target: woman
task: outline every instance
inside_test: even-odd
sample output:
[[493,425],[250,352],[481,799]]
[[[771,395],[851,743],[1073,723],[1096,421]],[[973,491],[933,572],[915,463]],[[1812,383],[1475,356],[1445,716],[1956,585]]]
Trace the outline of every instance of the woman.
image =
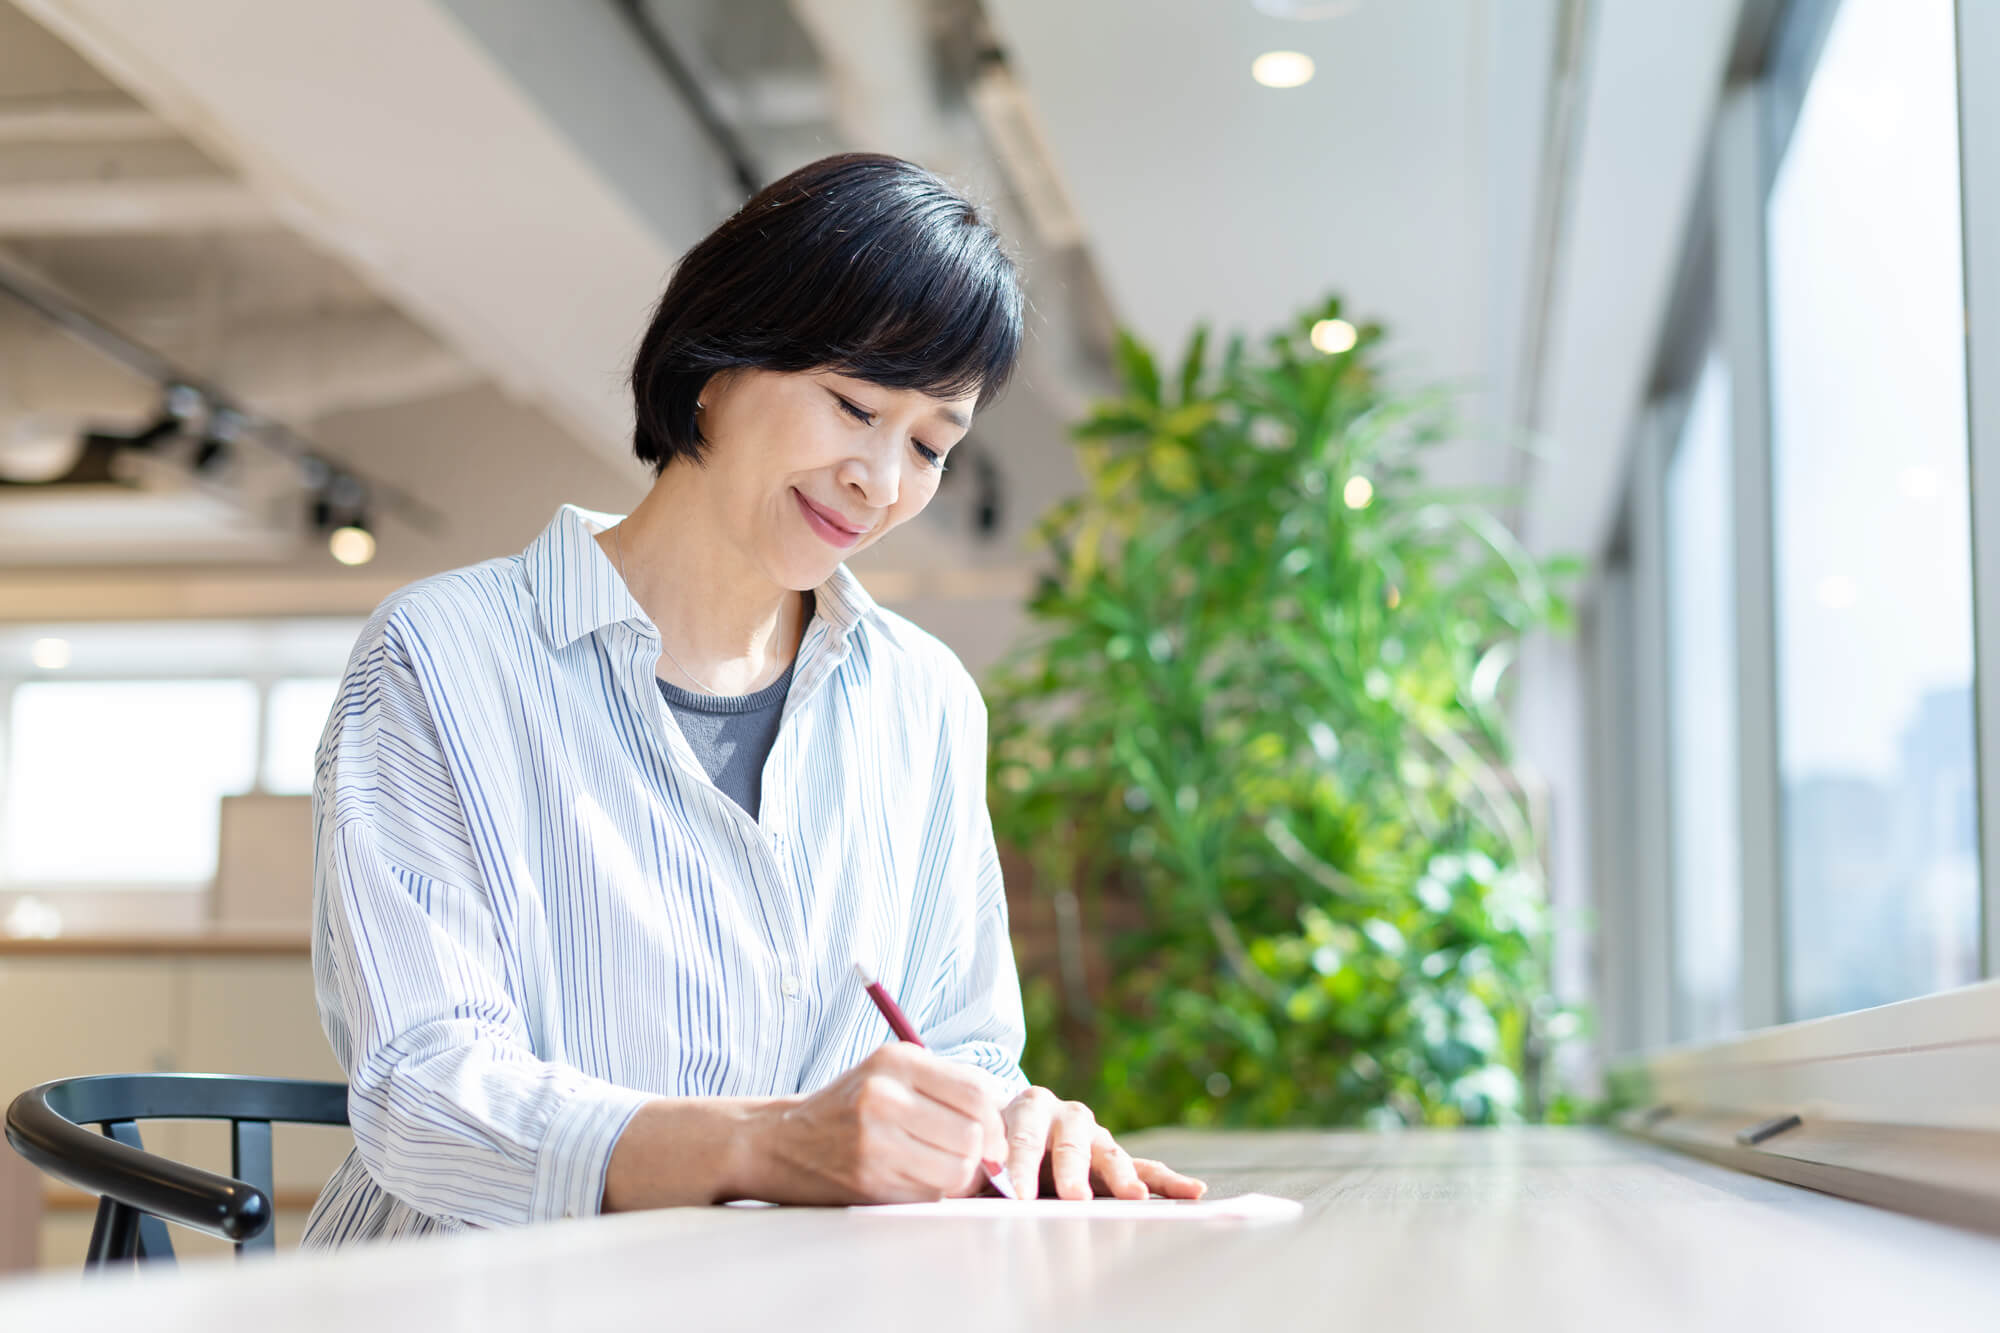
[[[944,645],[873,602],[841,562],[922,511],[973,415],[1007,383],[1020,345],[1022,300],[1013,264],[981,215],[929,173],[894,158],[853,154],[812,163],[761,193],[683,258],[634,361],[635,449],[657,480],[622,521],[565,505],[525,553],[425,579],[389,597],[357,642],[317,757],[314,961],[321,1016],[349,1081],[356,1144],[308,1220],[307,1245],[744,1197],[817,1204],[933,1199],[988,1189],[981,1159],[1001,1161],[1017,1193],[1199,1196],[1201,1183],[1125,1154],[1082,1106],[1030,1085],[1017,1067],[1024,1029],[985,791],[985,709],[972,679]],[[852,972],[860,960],[902,1001],[928,1048],[895,1043]]]

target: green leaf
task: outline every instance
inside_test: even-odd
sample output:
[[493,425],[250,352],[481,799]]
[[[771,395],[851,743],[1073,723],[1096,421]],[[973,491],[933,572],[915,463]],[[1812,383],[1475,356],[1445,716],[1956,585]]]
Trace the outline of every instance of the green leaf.
[[1215,420],[1218,414],[1218,406],[1212,402],[1192,402],[1184,405],[1164,415],[1159,421],[1158,430],[1161,435],[1186,439]]
[[1115,439],[1149,433],[1153,428],[1152,414],[1122,403],[1102,406],[1090,417],[1070,428],[1072,437],[1080,441]]
[[1582,557],[1571,554],[1561,554],[1545,558],[1542,564],[1544,575],[1552,581],[1568,580],[1580,577],[1587,571],[1588,563]]
[[1144,403],[1156,406],[1160,403],[1161,387],[1158,371],[1151,353],[1129,332],[1121,329],[1117,334],[1115,350],[1117,363],[1125,385],[1135,398]]
[[1183,359],[1179,375],[1179,401],[1184,405],[1196,404],[1198,388],[1203,370],[1209,330],[1206,324],[1196,326]]
[[1109,465],[1091,479],[1093,494],[1099,501],[1108,502],[1121,493],[1135,479],[1146,462],[1146,456],[1138,454],[1131,454]]

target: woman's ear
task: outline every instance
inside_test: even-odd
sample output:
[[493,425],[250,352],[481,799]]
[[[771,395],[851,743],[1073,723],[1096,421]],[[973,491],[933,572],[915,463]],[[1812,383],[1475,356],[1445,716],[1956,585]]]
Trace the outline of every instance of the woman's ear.
[[732,370],[723,370],[712,373],[704,382],[697,395],[697,407],[703,410],[712,410],[720,397],[728,393],[736,378],[736,372]]

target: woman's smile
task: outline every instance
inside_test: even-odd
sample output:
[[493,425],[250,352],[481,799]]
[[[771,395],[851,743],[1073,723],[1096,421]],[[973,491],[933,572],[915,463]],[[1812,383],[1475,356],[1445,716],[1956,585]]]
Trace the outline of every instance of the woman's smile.
[[852,547],[869,529],[855,529],[847,525],[846,520],[816,505],[794,486],[792,493],[808,526],[830,544],[838,548],[845,549]]

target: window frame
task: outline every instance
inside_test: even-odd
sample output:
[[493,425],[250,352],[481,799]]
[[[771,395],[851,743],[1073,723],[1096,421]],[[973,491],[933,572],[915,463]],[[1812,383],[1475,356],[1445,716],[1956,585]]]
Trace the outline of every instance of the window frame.
[[[1972,567],[1975,737],[1980,893],[1980,980],[1965,986],[1803,1022],[1783,1022],[1785,913],[1781,856],[1770,359],[1765,207],[1778,160],[1840,0],[1753,0],[1744,11],[1729,82],[1717,101],[1707,181],[1688,229],[1714,228],[1716,334],[1731,377],[1742,911],[1741,1034],[1679,1047],[1656,1042],[1613,1045],[1609,1086],[1626,1130],[1758,1174],[1957,1223],[2000,1228],[2000,1051],[2000,84],[1974,72],[2000,70],[2000,5],[1955,3]],[[1648,823],[1666,828],[1665,775],[1636,781],[1642,798],[1625,811],[1603,809],[1594,821],[1598,839],[1637,838]],[[1634,433],[1627,510],[1647,498],[1648,449],[1656,451],[1657,393]],[[1648,943],[1624,933],[1606,936],[1607,972],[1634,968]],[[1640,673],[1633,713],[1663,713],[1664,691]],[[1687,331],[1667,320],[1656,360],[1685,357]],[[1645,886],[1601,881],[1606,896]]]
[[[1741,1011],[1744,1031],[1754,1032],[1785,1020],[1785,915],[1777,709],[1778,699],[1766,206],[1770,185],[1840,0],[1794,0],[1791,8],[1769,4],[1747,14],[1734,75],[1718,101],[1704,177],[1691,210],[1676,297],[1662,327],[1649,394],[1632,439],[1626,505],[1634,528],[1638,651],[1665,638],[1648,627],[1646,608],[1665,604],[1664,570],[1645,538],[1663,520],[1658,476],[1686,401],[1685,382],[1711,332],[1729,373],[1736,612],[1739,823],[1742,899]],[[1962,219],[1968,312],[1967,379],[1972,512],[1975,752],[1979,762],[1981,977],[2000,975],[2000,479],[2000,441],[2000,338],[1978,338],[1980,313],[2000,328],[2000,130],[2000,96],[1965,71],[2000,67],[2000,19],[1987,7],[1957,5]],[[1629,829],[1598,820],[1599,837],[1626,837],[1653,849],[1670,846],[1669,776],[1659,772],[1644,780]],[[1642,985],[1637,1033],[1677,1031],[1671,996]],[[1666,682],[1641,670],[1633,681],[1640,718],[1667,717]],[[1621,887],[1640,895],[1640,916],[1672,920],[1674,904],[1649,901],[1671,890],[1671,872],[1662,886],[1644,875]],[[1632,760],[1642,770],[1667,761],[1664,750],[1644,745]],[[1611,965],[1647,974],[1654,962],[1629,953]],[[1711,319],[1702,318],[1701,284],[1712,276]]]
[[[1677,715],[1672,674],[1678,655],[1673,622],[1674,590],[1671,580],[1674,557],[1671,502],[1673,465],[1683,447],[1710,355],[1719,363],[1726,387],[1725,405],[1733,414],[1733,385],[1729,384],[1730,365],[1712,314],[1713,268],[1709,268],[1707,317],[1687,331],[1687,349],[1699,355],[1659,404],[1663,442],[1661,498],[1662,566],[1661,599],[1665,624],[1661,639],[1664,679],[1661,694],[1670,731],[1677,734],[1689,723]],[[1661,781],[1667,795],[1664,816],[1667,843],[1666,928],[1669,933],[1668,1017],[1672,1041],[1688,1040],[1694,1029],[1682,989],[1681,869],[1678,825],[1683,814],[1675,798],[1681,787],[1671,736],[1662,758]],[[1734,635],[1734,585],[1740,565],[1736,558],[1737,517],[1732,485],[1722,522],[1731,599],[1729,631]],[[1740,756],[1739,683],[1729,679],[1724,686],[1729,701],[1732,759]],[[1726,482],[1734,482],[1734,432],[1729,432],[1722,459]],[[1740,798],[1732,816],[1738,850],[1736,876],[1739,882],[1744,868],[1740,851],[1742,817]],[[1736,1013],[1741,1015],[1742,956],[1738,946]],[[1737,912],[1741,911],[1742,889],[1737,883]],[[1734,422],[1725,417],[1724,429],[1729,431]]]
[[[0,666],[0,829],[5,829],[12,795],[7,777],[12,764],[14,698],[20,686],[41,683],[78,683],[177,682],[213,680],[242,681],[251,687],[255,700],[252,782],[243,794],[272,795],[267,785],[272,699],[276,686],[285,681],[337,678],[344,672],[345,663],[317,666],[301,661],[214,662],[206,665],[153,665],[140,658],[127,669],[112,671],[71,666],[47,671],[9,662]],[[0,863],[0,901],[33,897],[59,901],[91,895],[153,894],[166,895],[207,894],[214,888],[214,875],[202,879],[60,880],[8,877],[4,863]],[[309,615],[231,618],[228,625],[282,626],[289,623],[322,624],[351,621],[357,635],[366,617]],[[61,637],[66,626],[56,621],[6,624],[7,631]],[[137,620],[92,620],[71,627],[153,623]]]
[[1982,900],[1981,972],[1988,978],[2000,976],[2000,87],[1992,80],[1970,77],[1969,70],[2000,70],[2000,10],[1991,4],[1958,4],[1957,9],[1960,176],[1966,307],[1966,369],[1972,528],[1975,680],[1974,694]]

